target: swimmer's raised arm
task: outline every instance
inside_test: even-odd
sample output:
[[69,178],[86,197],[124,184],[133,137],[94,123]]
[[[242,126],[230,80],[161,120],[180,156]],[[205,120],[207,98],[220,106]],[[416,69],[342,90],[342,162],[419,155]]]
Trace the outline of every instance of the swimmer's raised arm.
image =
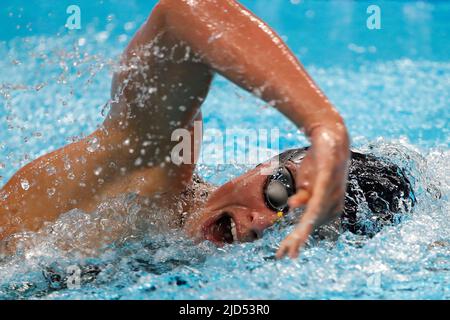
[[183,42],[202,58],[205,64],[245,89],[254,93],[272,104],[296,124],[303,127],[309,135],[317,125],[329,124],[335,127],[337,122],[342,123],[341,118],[295,57],[281,39],[271,28],[236,1],[232,0],[187,1],[183,0],[163,0],[159,2],[164,10],[165,29],[176,39]]
[[347,178],[349,154],[349,141],[346,129],[342,119],[332,105],[316,85],[284,43],[267,25],[234,0],[208,1],[162,0],[160,4],[166,32],[189,47],[210,67],[247,90],[251,91],[272,104],[299,127],[304,129],[313,144],[297,175],[297,193],[289,201],[291,207],[299,207],[307,204],[306,210],[294,232],[283,241],[277,254],[278,258],[288,253],[291,257],[297,256],[299,247],[305,243],[308,237],[316,227],[333,219],[342,212]]

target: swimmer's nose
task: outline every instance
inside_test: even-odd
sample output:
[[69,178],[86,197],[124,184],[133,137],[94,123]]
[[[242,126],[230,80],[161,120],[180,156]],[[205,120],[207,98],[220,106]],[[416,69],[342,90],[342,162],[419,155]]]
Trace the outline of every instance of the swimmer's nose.
[[250,213],[251,225],[252,230],[258,234],[258,236],[261,236],[264,230],[269,227],[272,226],[276,219],[275,218],[273,214],[263,213],[257,211],[253,211]]
[[274,214],[268,213],[260,212],[246,208],[228,208],[226,214],[230,215],[235,221],[238,225],[238,235],[239,241],[253,241],[262,237],[265,229],[273,225],[277,218]]

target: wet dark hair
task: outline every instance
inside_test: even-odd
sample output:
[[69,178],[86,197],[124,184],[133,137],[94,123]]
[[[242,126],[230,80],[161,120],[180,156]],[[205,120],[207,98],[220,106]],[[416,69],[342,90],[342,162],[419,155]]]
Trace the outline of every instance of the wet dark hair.
[[302,159],[306,154],[306,152],[309,148],[310,147],[305,147],[303,148],[290,149],[281,153],[277,156],[280,163],[280,164],[284,164],[288,161],[290,161],[298,159]]
[[[370,154],[366,154],[354,151],[351,151],[351,160],[345,200],[344,210],[341,217],[341,224],[344,229],[357,234],[372,235],[379,231],[384,225],[393,223],[400,219],[404,214],[410,212],[416,202],[412,185],[411,184],[404,169],[389,161]],[[307,148],[302,148],[286,150],[277,156],[281,167],[285,165],[287,161],[301,161],[306,154]],[[370,210],[361,210],[363,206]]]

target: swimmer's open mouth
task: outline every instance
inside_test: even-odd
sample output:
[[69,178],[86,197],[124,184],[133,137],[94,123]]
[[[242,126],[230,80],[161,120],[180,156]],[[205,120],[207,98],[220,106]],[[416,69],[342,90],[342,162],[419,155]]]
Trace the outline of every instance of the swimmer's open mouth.
[[214,221],[208,226],[206,226],[205,230],[205,238],[210,241],[211,241],[217,245],[222,245],[227,243],[230,244],[238,241],[236,222],[234,220],[229,214],[224,214]]

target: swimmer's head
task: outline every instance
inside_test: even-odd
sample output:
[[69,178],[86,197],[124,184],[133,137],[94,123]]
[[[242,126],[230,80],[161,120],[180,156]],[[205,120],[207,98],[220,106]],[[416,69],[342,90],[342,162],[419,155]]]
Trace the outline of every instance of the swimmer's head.
[[296,185],[294,177],[305,154],[305,148],[285,151],[273,159],[259,165],[253,169],[221,186],[211,193],[203,209],[186,220],[185,228],[189,235],[198,240],[208,240],[218,245],[222,245],[226,243],[252,241],[261,237],[264,230],[271,226],[290,210],[287,203],[290,196],[295,193]]

